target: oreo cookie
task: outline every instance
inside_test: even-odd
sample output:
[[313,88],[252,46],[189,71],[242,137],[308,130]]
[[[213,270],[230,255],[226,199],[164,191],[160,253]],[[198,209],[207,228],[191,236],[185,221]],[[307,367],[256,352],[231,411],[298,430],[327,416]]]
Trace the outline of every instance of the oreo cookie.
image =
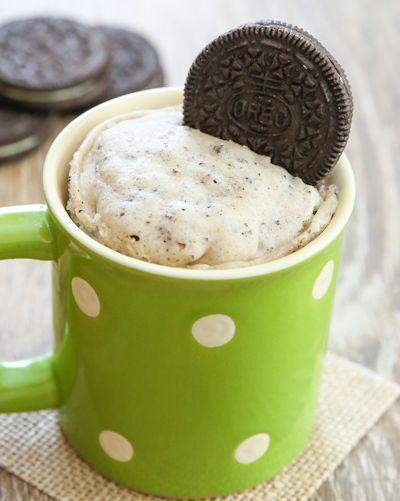
[[49,133],[52,120],[50,114],[31,111],[23,111],[18,109],[14,109],[0,102],[0,164],[18,158],[40,146],[47,137]]
[[154,47],[142,36],[134,32],[119,28],[105,26],[101,26],[97,28],[108,40],[111,51],[111,60],[109,76],[109,84],[105,93],[101,97],[102,100],[107,100],[125,94],[135,92],[139,90],[157,87],[164,85],[164,76],[158,55]]
[[350,131],[353,107],[351,90],[343,70],[330,53],[312,36],[300,28],[277,21],[268,20],[241,26],[220,36],[205,47],[191,66],[185,85],[184,98],[184,124],[220,138],[234,141],[247,146],[255,152],[271,157],[273,163],[283,167],[309,184],[315,184],[331,171],[335,165],[346,144]]
[[68,19],[54,18],[32,18],[12,22],[0,27],[0,94],[7,100],[18,103],[30,108],[56,110],[68,110],[86,106],[97,100],[105,91],[108,85],[108,66],[110,54],[108,42],[105,36],[97,30]]

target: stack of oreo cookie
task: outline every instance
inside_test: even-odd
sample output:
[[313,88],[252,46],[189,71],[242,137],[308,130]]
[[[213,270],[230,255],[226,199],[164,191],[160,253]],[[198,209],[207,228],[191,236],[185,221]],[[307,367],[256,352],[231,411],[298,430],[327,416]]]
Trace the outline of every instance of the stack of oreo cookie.
[[123,29],[105,26],[88,26],[69,19],[53,18],[32,18],[11,22],[0,27],[0,163],[16,158],[36,148],[47,137],[51,122],[50,117],[55,112],[75,112],[120,95],[144,89],[162,86],[164,82],[163,71],[156,51],[148,41],[138,34]]

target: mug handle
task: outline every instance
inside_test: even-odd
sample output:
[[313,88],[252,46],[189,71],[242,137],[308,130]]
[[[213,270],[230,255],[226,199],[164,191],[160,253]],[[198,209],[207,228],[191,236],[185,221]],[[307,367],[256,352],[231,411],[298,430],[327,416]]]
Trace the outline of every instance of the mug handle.
[[[59,400],[53,369],[54,354],[28,360],[0,363],[0,412],[13,412],[30,411],[57,407]],[[25,206],[8,207],[0,209],[0,259],[27,258],[42,260],[56,260],[56,246],[47,209],[45,205],[27,205]]]

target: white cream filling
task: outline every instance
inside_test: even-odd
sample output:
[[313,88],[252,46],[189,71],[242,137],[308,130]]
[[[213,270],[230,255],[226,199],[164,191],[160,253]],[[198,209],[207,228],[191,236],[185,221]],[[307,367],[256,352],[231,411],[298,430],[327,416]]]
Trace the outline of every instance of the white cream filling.
[[64,101],[80,97],[86,94],[96,86],[96,80],[92,79],[83,83],[70,87],[62,89],[41,91],[35,90],[18,89],[11,86],[0,84],[0,90],[2,95],[8,98],[33,103],[45,102],[47,103]]
[[4,158],[18,154],[33,148],[39,144],[39,138],[36,136],[32,136],[21,140],[4,146],[0,146],[0,158]]

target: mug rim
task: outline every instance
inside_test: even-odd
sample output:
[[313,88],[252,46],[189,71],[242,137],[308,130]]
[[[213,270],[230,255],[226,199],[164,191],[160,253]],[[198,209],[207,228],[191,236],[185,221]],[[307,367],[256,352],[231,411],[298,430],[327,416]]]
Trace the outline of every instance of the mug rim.
[[[354,175],[349,161],[343,152],[331,176],[333,182],[339,182],[342,186],[339,193],[339,203],[333,218],[323,232],[302,248],[286,256],[264,263],[237,268],[217,269],[199,269],[172,267],[148,262],[119,253],[95,240],[78,227],[69,216],[57,187],[58,183],[58,174],[61,169],[65,169],[65,163],[60,161],[60,157],[67,147],[68,143],[66,136],[82,133],[85,123],[92,122],[96,116],[103,115],[96,123],[100,123],[105,120],[104,116],[112,116],[122,113],[108,113],[114,108],[143,99],[147,101],[161,97],[171,102],[163,106],[170,106],[182,101],[183,93],[182,87],[166,87],[141,91],[115,98],[94,107],[75,118],[55,138],[48,151],[44,162],[43,173],[43,185],[46,202],[52,214],[64,230],[72,239],[85,249],[109,261],[116,263],[125,267],[154,275],[180,279],[201,280],[228,280],[248,278],[275,273],[292,267],[307,260],[317,254],[325,248],[341,234],[349,220],[355,203],[355,188]],[[135,109],[147,109],[155,106],[143,105],[142,108],[136,106]],[[81,138],[81,143],[87,134],[85,131]]]

